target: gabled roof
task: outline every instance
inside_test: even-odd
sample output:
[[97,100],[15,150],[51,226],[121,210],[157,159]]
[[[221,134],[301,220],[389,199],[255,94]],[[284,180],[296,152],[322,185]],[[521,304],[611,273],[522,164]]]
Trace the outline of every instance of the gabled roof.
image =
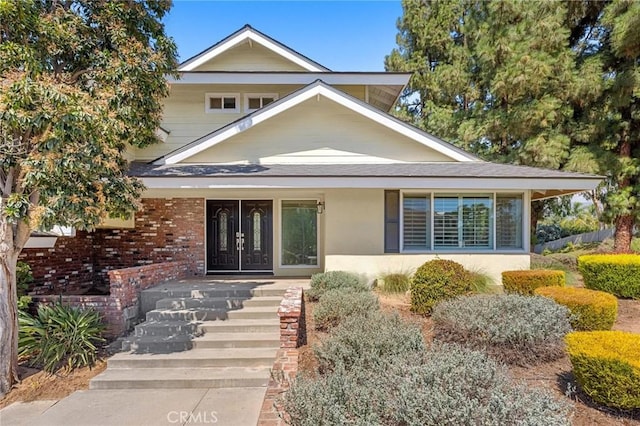
[[384,112],[369,105],[362,101],[328,85],[321,80],[318,80],[268,105],[190,143],[154,161],[155,165],[179,163],[246,130],[298,105],[307,100],[316,96],[323,96],[396,132],[452,159],[459,162],[480,161],[478,158],[434,136],[404,122]]
[[294,63],[309,71],[316,72],[327,72],[331,70],[275,40],[255,29],[249,25],[246,25],[239,30],[205,50],[181,63],[178,68],[179,72],[188,71],[192,71],[199,66],[205,63],[243,42],[248,40],[255,42]]

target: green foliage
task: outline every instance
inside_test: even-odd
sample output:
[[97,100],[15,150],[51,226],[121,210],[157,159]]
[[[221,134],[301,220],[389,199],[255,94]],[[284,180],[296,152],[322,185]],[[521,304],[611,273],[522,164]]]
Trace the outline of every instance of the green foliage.
[[591,332],[574,332],[566,336],[569,356],[573,367],[573,372],[581,389],[595,401],[600,404],[610,407],[625,409],[640,409],[640,361],[638,357],[640,350],[640,334],[617,331],[593,331]]
[[335,289],[325,292],[321,297],[313,312],[314,320],[316,329],[325,331],[340,324],[343,320],[349,316],[359,314],[365,314],[379,309],[378,298],[371,292],[355,291],[350,288],[344,289]]
[[410,286],[411,278],[410,273],[399,272],[395,273],[388,273],[383,275],[379,281],[379,287],[382,292],[390,294],[405,293],[409,290]]
[[435,339],[441,341],[461,344],[472,349],[482,350],[499,360],[511,364],[524,365],[535,364],[557,359],[564,354],[563,337],[572,330],[569,322],[570,312],[566,307],[559,305],[547,298],[504,294],[506,295],[486,295],[464,296],[438,304],[433,313]]
[[372,426],[413,425],[437,426],[444,425],[551,425],[555,426],[570,425],[571,407],[567,403],[556,400],[549,391],[512,381],[503,367],[481,352],[470,351],[454,345],[438,345],[430,349],[424,354],[402,354],[390,356],[377,368],[358,368],[324,374],[314,378],[299,376],[284,397],[283,407],[290,419],[289,424],[296,426],[365,425]]
[[579,288],[569,288],[553,286],[554,287],[541,287],[536,289],[534,293],[541,296],[549,297],[559,304],[566,306],[572,312],[571,323],[572,328],[577,331],[610,330],[613,326],[617,317],[618,305],[618,301],[614,296],[604,292]]
[[419,325],[403,321],[397,314],[389,315],[376,310],[366,315],[352,315],[343,320],[320,345],[314,348],[321,372],[336,371],[348,371],[354,368],[379,368],[389,357],[398,356],[405,357],[411,354],[424,352],[425,346]]
[[18,261],[16,269],[16,273],[17,293],[19,297],[26,295],[29,288],[30,283],[34,282],[34,278],[32,273],[31,268],[26,262]]
[[305,293],[311,301],[317,301],[327,291],[335,289],[350,289],[354,291],[368,291],[369,289],[362,276],[346,271],[329,271],[324,273],[320,273],[312,275],[310,283],[310,289]]
[[471,292],[474,287],[475,279],[469,271],[465,270],[463,266],[453,261],[440,259],[437,259],[427,262],[417,269],[411,281],[411,310],[416,313],[421,314],[429,314],[438,302],[464,294]]
[[515,271],[506,271],[502,272],[502,284],[506,293],[514,293],[526,295],[533,295],[536,288],[547,286],[565,286],[565,275],[564,271],[552,270],[517,270]]
[[585,286],[590,289],[599,290],[624,298],[640,299],[640,255],[636,254],[599,254],[594,255],[586,255],[578,257],[578,267],[583,277]]
[[19,311],[27,311],[29,308],[30,303],[32,302],[32,298],[29,296],[22,295],[24,296],[19,296],[17,302],[17,307]]
[[86,366],[92,366],[97,358],[97,344],[105,340],[100,336],[104,329],[99,314],[91,310],[84,310],[57,304],[52,306],[40,305],[36,315],[32,316],[26,312],[20,310],[19,317],[19,356],[29,359],[31,364],[42,368],[49,373],[53,373],[62,368],[73,369]]

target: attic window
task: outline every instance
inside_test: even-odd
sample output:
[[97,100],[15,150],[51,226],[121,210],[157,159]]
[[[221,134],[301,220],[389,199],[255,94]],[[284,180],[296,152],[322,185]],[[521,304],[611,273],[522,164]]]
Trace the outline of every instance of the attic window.
[[245,94],[245,112],[251,112],[264,107],[278,99],[278,93],[260,94],[255,94]]
[[240,94],[234,93],[206,93],[205,98],[205,112],[210,113],[236,113],[240,112],[239,103]]

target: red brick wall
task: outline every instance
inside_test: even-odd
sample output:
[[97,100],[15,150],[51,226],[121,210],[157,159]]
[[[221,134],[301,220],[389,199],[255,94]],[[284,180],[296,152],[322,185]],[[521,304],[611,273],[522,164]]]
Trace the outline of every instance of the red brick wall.
[[179,198],[167,199],[151,198],[142,200],[142,210],[135,215],[135,229],[101,229],[91,233],[79,231],[75,237],[58,237],[55,247],[50,249],[25,249],[19,258],[31,266],[34,275],[33,292],[37,294],[80,293],[94,284],[108,285],[107,273],[111,270],[164,262],[179,261],[190,262],[193,273],[204,274],[204,217],[205,206],[204,199],[188,198]]

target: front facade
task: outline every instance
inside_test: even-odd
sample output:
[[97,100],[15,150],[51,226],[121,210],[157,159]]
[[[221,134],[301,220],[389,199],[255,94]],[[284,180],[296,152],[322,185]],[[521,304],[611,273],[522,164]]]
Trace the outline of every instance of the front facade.
[[[180,65],[180,78],[172,81],[159,134],[162,143],[128,152],[132,175],[140,177],[147,188],[142,204],[155,208],[138,213],[130,223],[111,223],[101,240],[114,248],[106,253],[118,255],[120,249],[113,237],[129,244],[128,267],[148,261],[188,259],[200,273],[263,273],[281,276],[305,276],[325,270],[351,270],[376,278],[380,273],[410,271],[433,257],[448,258],[498,278],[501,270],[529,267],[530,204],[532,200],[591,189],[600,181],[597,177],[524,167],[487,163],[389,115],[411,75],[400,73],[333,72],[248,26]],[[173,206],[162,214],[153,213],[161,206]],[[150,221],[157,225],[150,238],[148,230]],[[187,215],[187,222],[173,219]]]

